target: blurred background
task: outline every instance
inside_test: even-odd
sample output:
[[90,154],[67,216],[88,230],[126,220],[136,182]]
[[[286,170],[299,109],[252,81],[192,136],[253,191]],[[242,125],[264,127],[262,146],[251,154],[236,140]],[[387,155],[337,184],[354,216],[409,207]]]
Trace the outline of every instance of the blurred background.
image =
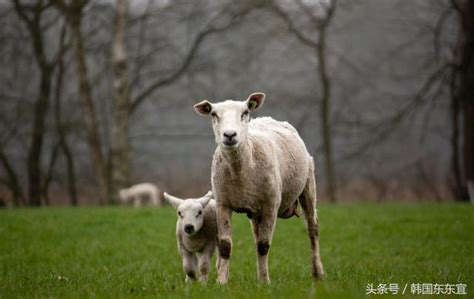
[[108,0],[0,0],[0,206],[114,204],[118,189],[142,182],[154,182],[163,190],[183,197],[202,195],[210,189],[210,165],[215,146],[210,120],[196,115],[192,105],[204,99],[217,102],[228,99],[245,100],[251,92],[261,91],[267,94],[265,104],[256,114],[288,121],[296,127],[315,159],[319,200],[337,202],[360,200],[380,201],[391,200],[470,201],[474,192],[474,64],[474,3],[467,0],[295,0],[227,1]]

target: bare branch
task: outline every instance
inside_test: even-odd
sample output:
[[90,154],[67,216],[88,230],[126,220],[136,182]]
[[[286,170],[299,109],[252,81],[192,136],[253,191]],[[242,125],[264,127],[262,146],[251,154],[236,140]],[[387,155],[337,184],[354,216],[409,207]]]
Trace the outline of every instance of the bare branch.
[[281,8],[276,3],[270,2],[270,7],[279,17],[283,19],[287,26],[289,31],[295,35],[297,37],[299,41],[308,46],[313,48],[317,48],[319,46],[317,42],[308,37],[299,30],[293,22],[290,16]]
[[186,56],[178,69],[173,73],[167,77],[158,80],[150,85],[131,102],[130,111],[132,114],[140,104],[157,89],[161,87],[169,84],[180,78],[185,72],[188,67],[192,62],[199,48],[206,38],[211,35],[216,33],[225,31],[238,24],[240,19],[250,12],[250,7],[232,16],[230,21],[227,24],[220,26],[213,24],[218,22],[218,19],[222,12],[210,21],[203,31],[202,31],[197,35]]
[[414,97],[414,98],[398,111],[390,117],[377,124],[373,124],[369,129],[373,132],[370,139],[348,155],[343,156],[340,160],[349,160],[359,156],[368,150],[372,146],[380,143],[389,138],[395,127],[396,127],[411,113],[424,102],[427,98],[426,96],[432,88],[435,83],[440,82],[440,80],[445,74],[449,66],[445,64],[432,73],[423,84],[419,91]]
[[438,60],[440,53],[440,43],[441,33],[443,29],[445,23],[449,16],[453,11],[453,7],[447,7],[442,13],[435,24],[433,41],[434,45],[435,52],[435,56]]

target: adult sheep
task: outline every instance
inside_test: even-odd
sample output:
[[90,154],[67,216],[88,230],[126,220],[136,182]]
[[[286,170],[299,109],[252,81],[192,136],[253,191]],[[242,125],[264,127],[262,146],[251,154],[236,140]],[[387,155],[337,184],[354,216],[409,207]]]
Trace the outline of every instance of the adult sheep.
[[244,101],[229,100],[218,103],[211,103],[205,100],[193,106],[198,114],[212,116],[212,125],[217,145],[212,161],[212,188],[217,205],[218,247],[221,260],[218,271],[218,283],[227,283],[229,274],[229,260],[232,246],[231,231],[231,211],[247,214],[251,221],[257,252],[257,261],[258,277],[261,282],[270,283],[268,268],[268,255],[277,218],[287,218],[297,215],[297,204],[301,204],[305,216],[307,229],[312,251],[312,275],[319,280],[324,274],[319,251],[319,228],[315,209],[316,203],[316,186],[314,172],[314,163],[297,131],[289,123],[277,121],[269,117],[250,119],[250,113],[261,107],[265,98],[264,93],[253,93]]

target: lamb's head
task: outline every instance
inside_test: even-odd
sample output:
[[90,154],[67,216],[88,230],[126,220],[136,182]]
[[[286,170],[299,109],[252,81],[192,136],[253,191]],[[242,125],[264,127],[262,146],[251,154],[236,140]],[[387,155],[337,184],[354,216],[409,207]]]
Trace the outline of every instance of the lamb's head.
[[249,113],[261,107],[264,102],[265,94],[260,92],[257,92],[250,95],[246,101],[237,101],[229,100],[218,103],[212,103],[206,100],[205,100],[193,106],[197,113],[203,115],[212,115],[212,124],[216,142],[224,151],[233,151],[237,150],[240,144],[244,144],[246,140],[248,131],[248,123],[250,119]]
[[181,199],[174,196],[170,195],[166,192],[163,194],[165,198],[172,206],[176,208],[178,216],[179,229],[183,232],[188,235],[192,235],[199,231],[203,225],[204,215],[204,209],[209,202],[212,198],[212,193],[210,190],[207,194],[200,198]]
[[126,203],[128,199],[128,189],[120,189],[119,192],[119,198],[122,203]]

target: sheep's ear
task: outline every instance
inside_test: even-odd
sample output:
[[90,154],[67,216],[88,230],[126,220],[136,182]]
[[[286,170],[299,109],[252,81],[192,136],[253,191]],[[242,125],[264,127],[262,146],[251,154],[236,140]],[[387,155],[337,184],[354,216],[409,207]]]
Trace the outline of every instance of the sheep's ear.
[[251,94],[246,101],[248,108],[251,111],[257,110],[259,108],[263,105],[265,98],[265,94],[260,92],[256,92]]
[[202,197],[203,198],[198,199],[198,202],[204,207],[209,203],[213,196],[211,191],[210,190],[207,194]]
[[177,208],[183,201],[183,200],[174,196],[167,194],[169,193],[164,192],[164,198],[175,208]]
[[206,116],[207,115],[212,111],[212,103],[206,100],[204,100],[199,103],[194,105],[194,109],[198,114]]

